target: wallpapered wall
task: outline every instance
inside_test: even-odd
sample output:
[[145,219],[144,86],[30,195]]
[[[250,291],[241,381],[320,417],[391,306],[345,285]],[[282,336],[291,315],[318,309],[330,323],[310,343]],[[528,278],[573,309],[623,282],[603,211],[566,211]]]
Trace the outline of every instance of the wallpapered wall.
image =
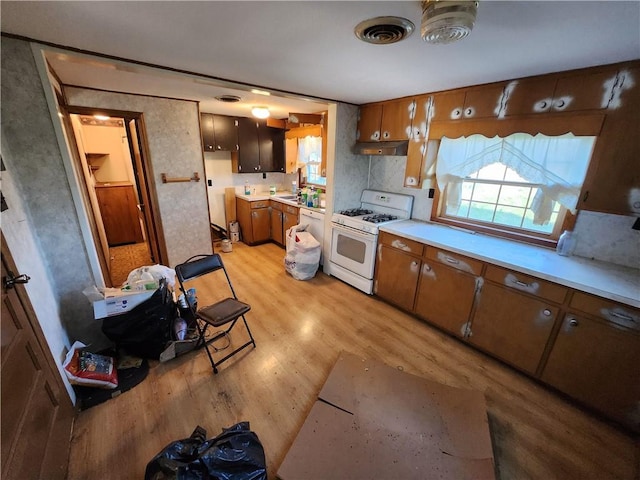
[[[199,117],[197,103],[193,102],[100,91],[78,88],[65,89],[69,105],[94,107],[143,113],[149,147],[150,157],[157,194],[170,268],[194,255],[212,253],[212,248],[209,221],[203,158],[200,136]],[[172,183],[162,183],[161,174],[166,173],[168,177],[190,177],[197,171],[202,180],[198,182]]]

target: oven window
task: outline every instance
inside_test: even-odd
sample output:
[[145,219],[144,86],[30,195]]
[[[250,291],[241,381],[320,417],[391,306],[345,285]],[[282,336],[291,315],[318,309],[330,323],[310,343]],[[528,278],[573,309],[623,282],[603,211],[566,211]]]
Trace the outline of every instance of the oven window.
[[338,233],[336,247],[336,252],[340,255],[361,264],[364,264],[367,246],[366,242],[348,236],[340,233]]

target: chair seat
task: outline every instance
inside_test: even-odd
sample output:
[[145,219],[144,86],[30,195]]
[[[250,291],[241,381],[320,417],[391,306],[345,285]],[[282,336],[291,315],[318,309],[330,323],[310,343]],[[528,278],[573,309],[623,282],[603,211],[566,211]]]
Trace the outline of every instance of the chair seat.
[[210,324],[217,327],[225,324],[243,315],[251,309],[250,305],[232,298],[228,298],[209,306],[200,309],[197,313],[200,318]]

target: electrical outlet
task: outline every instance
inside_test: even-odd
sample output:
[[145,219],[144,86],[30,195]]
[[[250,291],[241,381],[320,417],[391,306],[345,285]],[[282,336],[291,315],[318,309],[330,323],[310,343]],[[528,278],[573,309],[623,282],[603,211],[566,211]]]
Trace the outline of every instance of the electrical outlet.
[[435,190],[436,189],[430,188],[428,191],[428,198],[434,198]]
[[267,178],[266,174],[264,171],[262,174],[262,178],[265,179]]
[[207,181],[208,186],[211,187],[212,187],[212,181],[213,180],[209,179]]

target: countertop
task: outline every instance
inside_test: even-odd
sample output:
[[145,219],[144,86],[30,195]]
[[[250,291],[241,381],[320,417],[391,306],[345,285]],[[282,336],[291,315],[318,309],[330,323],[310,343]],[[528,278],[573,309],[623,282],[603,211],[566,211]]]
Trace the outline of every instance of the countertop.
[[267,192],[247,195],[243,194],[236,193],[236,197],[249,201],[256,201],[273,200],[289,205],[316,211],[321,213],[325,213],[325,208],[308,207],[308,206],[298,203],[297,200],[285,198],[282,197],[288,197],[292,196],[291,192],[283,191],[279,191],[274,195],[272,195]]
[[564,257],[557,254],[554,250],[476,233],[472,233],[442,225],[416,220],[403,220],[380,227],[380,230],[477,259],[589,293],[613,300],[628,305],[640,308],[640,270],[576,256]]

